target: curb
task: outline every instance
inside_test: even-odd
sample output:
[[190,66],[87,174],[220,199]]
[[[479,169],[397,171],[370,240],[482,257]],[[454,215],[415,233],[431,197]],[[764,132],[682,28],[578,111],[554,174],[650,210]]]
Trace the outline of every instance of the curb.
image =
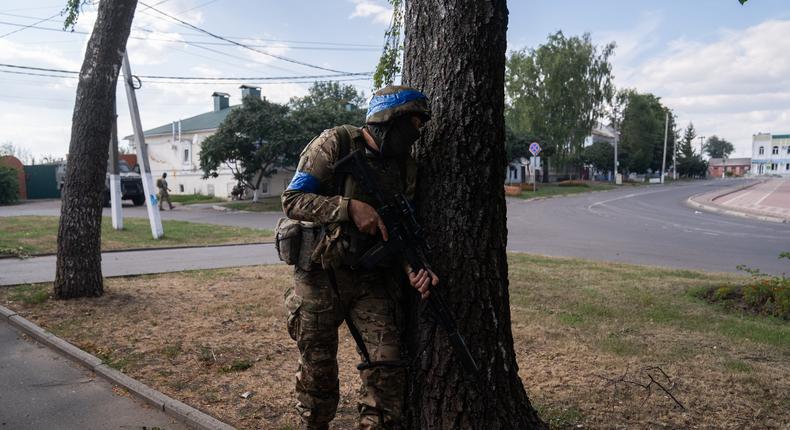
[[752,187],[764,182],[762,179],[750,184],[729,189],[720,194],[710,199],[710,204],[706,204],[698,201],[696,199],[706,194],[710,194],[710,192],[698,194],[691,196],[686,199],[686,205],[693,208],[716,213],[750,219],[754,219],[762,221],[788,224],[790,220],[783,218],[776,217],[726,209],[720,205],[712,202],[717,199]]
[[215,418],[177,400],[173,399],[158,391],[104,364],[100,359],[82,350],[18,315],[10,309],[0,305],[0,316],[8,320],[9,324],[59,353],[92,371],[115,385],[122,387],[137,397],[152,405],[191,428],[199,430],[234,430],[235,428]]
[[[135,248],[112,250],[102,251],[101,254],[108,254],[124,252],[134,252],[149,251],[170,250],[192,249],[205,248],[213,248],[237,246],[257,245],[274,244],[275,240],[270,241],[243,243],[218,244],[202,245],[180,246],[141,248]],[[42,253],[40,254],[31,254],[25,257],[19,257],[12,255],[4,255],[0,256],[0,260],[7,259],[27,259],[41,257],[57,256],[57,253]]]
[[686,200],[686,204],[692,208],[699,209],[710,212],[745,218],[777,223],[783,223],[785,224],[790,223],[788,220],[781,218],[763,215],[759,215],[725,209],[715,206],[708,205],[692,200],[694,195]]

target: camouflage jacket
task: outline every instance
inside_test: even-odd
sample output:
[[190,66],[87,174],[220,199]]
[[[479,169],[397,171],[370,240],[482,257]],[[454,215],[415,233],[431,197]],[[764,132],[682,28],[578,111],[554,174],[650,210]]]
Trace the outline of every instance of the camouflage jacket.
[[[345,177],[342,196],[338,194],[338,183],[332,167],[339,157],[340,147],[340,138],[336,127],[325,131],[310,142],[301,154],[296,173],[287,189],[282,196],[282,203],[285,214],[292,219],[322,224],[326,229],[326,234],[313,252],[313,261],[321,264],[325,267],[347,265],[353,265],[353,260],[375,243],[378,239],[360,232],[349,218],[348,207],[350,199],[361,200],[375,207],[377,203],[372,197],[363,193],[350,176]],[[367,162],[376,177],[377,187],[386,194],[404,193],[409,199],[413,199],[416,180],[416,164],[410,156],[403,159],[383,159],[370,150],[365,149]],[[351,140],[348,151],[366,148],[362,129],[354,128],[350,133]]]

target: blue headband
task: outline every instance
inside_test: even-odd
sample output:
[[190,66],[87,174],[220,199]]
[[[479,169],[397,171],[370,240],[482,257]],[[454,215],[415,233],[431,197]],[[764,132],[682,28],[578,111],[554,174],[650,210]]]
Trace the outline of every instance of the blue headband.
[[375,95],[371,98],[366,116],[366,119],[381,111],[402,105],[414,100],[427,99],[425,95],[419,91],[411,89],[390,94],[382,95]]

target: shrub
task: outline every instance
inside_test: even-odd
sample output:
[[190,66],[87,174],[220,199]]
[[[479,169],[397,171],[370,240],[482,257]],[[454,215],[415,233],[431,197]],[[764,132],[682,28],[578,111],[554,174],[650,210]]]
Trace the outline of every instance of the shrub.
[[17,170],[4,166],[0,166],[0,204],[7,204],[16,202],[19,198],[19,183]]
[[579,187],[589,187],[588,183],[582,180],[566,180],[558,183],[558,186],[563,187],[572,187],[570,186]]
[[[738,308],[745,309],[757,313],[766,314],[790,320],[790,277],[786,275],[773,276],[763,273],[759,270],[743,266],[738,266],[739,270],[749,273],[752,278],[748,284],[741,286],[726,286],[714,287],[703,293],[705,298],[713,302],[723,302]],[[784,258],[790,260],[790,253],[781,253],[779,258]]]

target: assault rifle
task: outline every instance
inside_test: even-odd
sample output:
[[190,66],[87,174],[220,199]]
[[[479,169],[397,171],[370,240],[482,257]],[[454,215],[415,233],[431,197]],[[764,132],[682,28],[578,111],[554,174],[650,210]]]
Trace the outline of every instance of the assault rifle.
[[[350,174],[365,193],[373,196],[376,201],[376,210],[386,226],[388,233],[388,240],[379,243],[373,247],[360,258],[359,265],[367,269],[377,268],[378,263],[394,256],[403,256],[414,274],[423,269],[430,269],[426,255],[428,249],[423,230],[416,220],[413,209],[406,198],[401,194],[386,196],[377,188],[374,177],[364,158],[363,150],[359,149],[338,160],[334,165],[335,174]],[[478,367],[465,343],[463,336],[459,333],[456,322],[445,301],[438,286],[433,286],[430,290],[428,305],[437,321],[447,332],[450,343],[466,371],[472,373],[478,373]]]

